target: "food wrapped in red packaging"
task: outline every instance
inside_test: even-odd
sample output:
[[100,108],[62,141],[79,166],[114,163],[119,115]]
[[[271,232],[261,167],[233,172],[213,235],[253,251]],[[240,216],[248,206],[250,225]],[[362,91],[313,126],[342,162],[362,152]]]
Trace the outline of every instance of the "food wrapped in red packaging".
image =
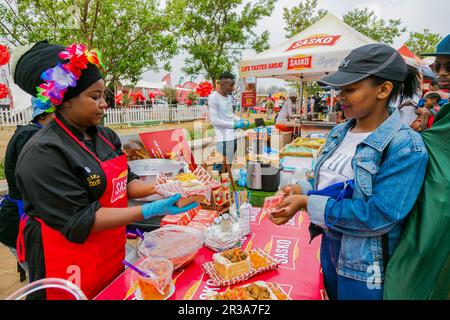
[[218,212],[216,211],[210,210],[200,209],[196,215],[188,225],[188,226],[203,230],[204,229],[213,223],[214,219],[219,216]]
[[180,225],[184,226],[188,225],[191,220],[195,217],[200,210],[200,206],[197,206],[197,207],[183,213],[175,215],[166,215],[160,222],[160,226],[169,225]]

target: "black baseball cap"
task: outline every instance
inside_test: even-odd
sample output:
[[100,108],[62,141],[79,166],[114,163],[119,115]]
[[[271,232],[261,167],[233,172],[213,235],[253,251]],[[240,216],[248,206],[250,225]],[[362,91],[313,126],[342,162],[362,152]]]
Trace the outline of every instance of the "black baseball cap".
[[321,79],[318,83],[320,85],[324,84],[330,86],[339,87],[351,84],[359,81],[371,76],[375,76],[387,80],[403,82],[407,75],[407,66],[402,57],[395,49],[387,45],[381,44],[368,44],[352,50],[340,65],[337,72]]

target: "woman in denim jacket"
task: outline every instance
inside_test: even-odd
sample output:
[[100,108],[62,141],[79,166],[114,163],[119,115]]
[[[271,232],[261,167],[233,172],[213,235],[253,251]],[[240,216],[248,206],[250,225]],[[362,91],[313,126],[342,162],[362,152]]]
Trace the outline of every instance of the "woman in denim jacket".
[[282,187],[280,192],[286,196],[270,218],[275,224],[285,224],[301,209],[307,209],[311,222],[310,230],[313,237],[323,231],[321,247],[321,261],[327,293],[330,299],[382,299],[384,271],[388,256],[392,253],[399,238],[403,222],[415,203],[423,183],[428,158],[425,146],[419,134],[402,124],[399,112],[389,107],[390,102],[402,97],[411,97],[417,89],[417,78],[415,72],[407,67],[401,56],[390,46],[379,44],[371,44],[353,50],[339,67],[338,72],[323,79],[322,83],[341,88],[339,97],[346,116],[350,120],[333,128],[329,135],[315,167],[315,181],[313,186],[305,181]]

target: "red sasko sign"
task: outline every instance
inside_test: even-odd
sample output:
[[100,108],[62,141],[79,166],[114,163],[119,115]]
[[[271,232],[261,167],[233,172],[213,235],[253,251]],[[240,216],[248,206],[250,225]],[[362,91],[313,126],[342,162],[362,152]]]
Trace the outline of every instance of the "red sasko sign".
[[285,51],[296,50],[294,49],[322,46],[333,46],[336,42],[341,36],[339,35],[314,35],[316,36],[311,36],[307,38],[295,42]]
[[306,56],[299,56],[291,58],[288,59],[288,70],[295,70],[310,69],[312,66],[312,56],[308,55],[304,55]]

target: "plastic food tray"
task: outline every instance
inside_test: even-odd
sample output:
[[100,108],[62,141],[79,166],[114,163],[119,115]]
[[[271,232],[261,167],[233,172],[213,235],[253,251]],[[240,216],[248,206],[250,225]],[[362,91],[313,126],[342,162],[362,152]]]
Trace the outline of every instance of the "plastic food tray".
[[296,152],[292,151],[286,151],[286,150],[288,146],[284,146],[280,151],[280,158],[287,157],[285,156],[303,157],[313,157],[313,149],[310,149],[305,147],[303,148],[308,149],[311,151],[300,151]]
[[280,263],[261,249],[255,249],[248,251],[249,254],[256,253],[267,261],[267,265],[256,269],[252,265],[252,269],[248,272],[240,275],[228,280],[224,279],[216,270],[212,261],[204,264],[202,266],[206,273],[210,276],[213,283],[218,286],[227,286],[239,283],[244,281],[258,274],[272,270],[276,269]]
[[306,147],[312,149],[319,149],[326,141],[325,139],[315,138],[307,138],[297,137],[291,144],[292,146],[299,147]]

